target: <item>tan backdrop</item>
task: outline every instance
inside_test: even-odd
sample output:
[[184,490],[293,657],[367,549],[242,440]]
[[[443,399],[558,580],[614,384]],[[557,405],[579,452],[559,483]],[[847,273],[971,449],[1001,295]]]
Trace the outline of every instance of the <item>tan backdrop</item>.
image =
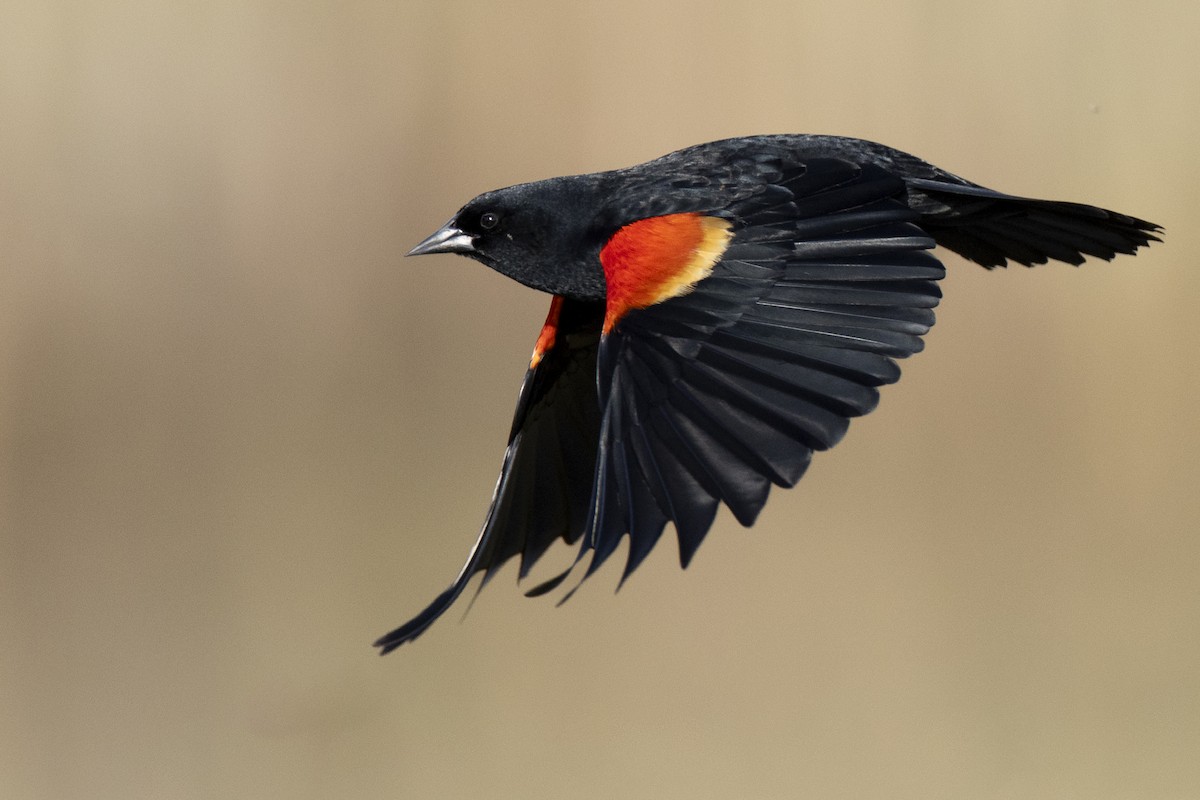
[[[1198,398],[1200,4],[1187,0],[956,3],[438,2],[15,2],[0,7],[0,790],[4,798],[939,798],[1200,798],[1200,421]],[[618,568],[607,569],[563,608],[520,597],[511,568],[486,590],[462,625],[458,609],[416,644],[379,660],[368,644],[444,589],[468,551],[491,490],[520,377],[548,301],[464,259],[400,257],[476,192],[522,180],[623,166],[714,137],[788,130],[882,139],[1000,190],[1103,204],[1165,224],[1168,241],[1133,260],[988,273],[951,255],[939,323],[902,381],[794,491],[777,494],[751,533],[725,515],[686,574],[669,543],[614,597]]]

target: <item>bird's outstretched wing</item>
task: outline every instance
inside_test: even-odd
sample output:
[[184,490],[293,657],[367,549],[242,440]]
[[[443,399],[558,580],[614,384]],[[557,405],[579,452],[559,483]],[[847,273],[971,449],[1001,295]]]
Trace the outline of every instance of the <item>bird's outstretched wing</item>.
[[484,582],[507,560],[520,554],[522,576],[558,537],[575,543],[585,527],[599,441],[600,414],[596,389],[596,358],[605,304],[587,303],[555,296],[522,386],[501,471],[485,521],[469,558],[452,585],[410,621],[374,642],[384,654],[422,634],[461,594],[475,572],[485,571]]
[[[592,551],[585,578],[610,556],[626,534],[630,540],[623,580],[643,561],[670,521],[677,532],[681,563],[686,566],[710,528],[719,505],[726,504],[741,524],[751,526],[766,501],[770,485],[791,486],[802,476],[814,451],[827,449],[841,440],[850,418],[870,412],[878,401],[877,387],[900,378],[895,360],[919,351],[933,320],[945,268],[930,252],[935,240],[914,224],[919,215],[907,205],[905,182],[881,168],[833,159],[817,159],[781,172],[767,189],[720,212],[732,222],[733,235],[706,275],[668,298],[639,307],[614,309],[614,274],[638,259],[624,252],[622,263],[605,263],[610,289],[606,330],[597,353],[601,408],[595,481],[580,556]],[[530,592],[535,595],[559,585],[566,572]]]

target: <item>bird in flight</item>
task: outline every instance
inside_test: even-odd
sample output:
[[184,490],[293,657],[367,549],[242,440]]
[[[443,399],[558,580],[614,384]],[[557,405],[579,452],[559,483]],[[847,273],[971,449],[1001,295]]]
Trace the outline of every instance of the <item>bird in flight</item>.
[[919,351],[932,324],[945,268],[931,251],[938,244],[989,269],[1012,262],[1030,266],[1053,260],[1079,265],[1088,256],[1109,260],[1159,240],[1155,223],[1088,205],[1018,197],[986,189],[894,148],[858,139],[810,135],[772,135],[729,139],[690,147],[634,167],[522,184],[478,195],[408,254],[459,253],[552,297],[518,399],[498,482],[478,539],[454,582],[423,611],[374,643],[384,654],[419,636],[457,599],[475,573],[484,572],[481,588],[510,558],[519,557],[521,579],[556,539],[578,546],[578,556],[566,570],[527,593],[534,596],[556,589],[577,566],[588,577],[612,555],[625,535],[629,541],[622,582],[639,566],[671,522],[685,568],[724,504],[744,527],[753,524],[772,486],[793,487],[816,452],[840,441],[851,419],[875,408],[879,387],[899,380],[898,360]]

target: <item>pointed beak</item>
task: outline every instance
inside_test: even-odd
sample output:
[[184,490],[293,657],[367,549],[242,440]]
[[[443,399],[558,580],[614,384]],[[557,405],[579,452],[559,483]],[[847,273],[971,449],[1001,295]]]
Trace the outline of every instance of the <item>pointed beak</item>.
[[473,237],[465,233],[455,226],[452,220],[421,242],[408,252],[407,256],[443,253],[469,253],[474,252]]

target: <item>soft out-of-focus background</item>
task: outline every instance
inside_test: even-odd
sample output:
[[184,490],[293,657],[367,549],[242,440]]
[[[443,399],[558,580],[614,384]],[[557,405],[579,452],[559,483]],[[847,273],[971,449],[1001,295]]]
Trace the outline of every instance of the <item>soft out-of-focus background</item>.
[[[1200,167],[1199,5],[1190,0],[1119,3],[517,2],[15,2],[0,7],[0,788],[3,798],[749,797],[1194,798],[1200,796],[1200,428],[1197,411]],[[951,255],[939,323],[897,387],[792,492],[778,493],[750,533],[725,515],[686,574],[668,542],[615,597],[616,568],[601,573],[565,607],[522,598],[510,569],[486,590],[462,625],[457,610],[416,644],[379,660],[368,643],[443,590],[468,552],[491,490],[520,378],[547,300],[461,258],[400,259],[474,193],[523,180],[627,165],[709,138],[790,130],[882,139],[1000,190],[1103,204],[1165,224],[1167,241],[1132,260],[987,273]]]

